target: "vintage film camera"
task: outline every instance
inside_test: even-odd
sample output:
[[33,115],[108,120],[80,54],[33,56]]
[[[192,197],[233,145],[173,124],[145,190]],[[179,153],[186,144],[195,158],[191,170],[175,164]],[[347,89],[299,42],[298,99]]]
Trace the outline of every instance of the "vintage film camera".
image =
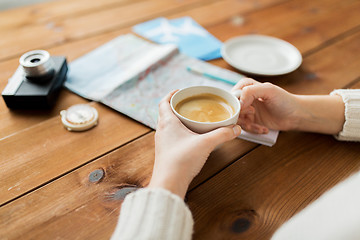
[[66,78],[66,74],[68,69],[67,65],[66,58],[62,56],[51,56],[47,51],[41,50],[35,50],[23,54],[19,60],[20,64],[13,76],[10,78],[8,83],[2,93],[3,98],[8,108],[34,109],[43,108],[48,108],[53,105]]

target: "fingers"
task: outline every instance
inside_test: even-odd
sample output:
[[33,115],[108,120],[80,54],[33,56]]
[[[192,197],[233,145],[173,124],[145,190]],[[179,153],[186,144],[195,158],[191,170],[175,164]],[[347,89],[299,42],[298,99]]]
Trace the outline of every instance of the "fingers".
[[238,123],[241,127],[244,130],[251,133],[260,134],[265,134],[269,132],[269,129],[266,127],[262,125],[254,123],[253,116],[254,115],[247,116],[249,115],[244,115],[239,118]]
[[242,78],[232,89],[232,91],[240,89],[240,90],[244,88],[246,86],[257,84],[258,84],[260,83],[255,80],[250,78]]
[[241,131],[241,129],[239,125],[233,125],[235,126],[224,127],[216,129],[210,132],[206,133],[202,135],[205,139],[206,137],[206,143],[211,145],[214,148],[219,145],[227,141],[231,140],[240,135]]
[[169,121],[172,121],[172,119],[177,119],[177,118],[173,112],[170,105],[170,101],[171,97],[179,90],[174,90],[168,94],[160,101],[159,106],[159,113],[157,123],[158,127],[156,128],[161,128],[168,124]]
[[270,130],[266,127],[253,123],[248,125],[247,124],[246,130],[244,127],[244,130],[251,133],[260,134],[267,134],[269,131]]
[[265,101],[271,97],[274,93],[275,89],[274,85],[270,83],[264,83],[262,84],[258,84],[245,86],[242,90],[242,94],[241,95],[240,100],[242,103],[242,108],[246,108],[250,106],[254,101],[255,100],[261,99],[261,101]]
[[159,104],[159,112],[160,116],[170,111],[171,111],[170,102],[171,97],[179,90],[175,90],[169,93],[164,97],[162,99]]
[[241,108],[240,114],[242,115],[245,114],[255,114],[255,108],[252,106],[250,106],[246,108]]

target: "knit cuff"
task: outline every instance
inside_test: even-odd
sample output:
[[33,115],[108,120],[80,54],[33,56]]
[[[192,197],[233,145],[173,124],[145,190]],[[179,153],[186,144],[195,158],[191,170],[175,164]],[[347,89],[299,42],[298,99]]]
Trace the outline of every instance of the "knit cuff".
[[360,89],[338,89],[330,93],[330,95],[337,95],[341,96],[345,105],[345,122],[342,130],[339,134],[335,136],[338,140],[351,141],[360,141]]
[[122,205],[118,223],[111,239],[113,240],[118,239],[173,239],[175,240],[186,239],[190,240],[192,236],[192,231],[194,222],[190,211],[182,199],[178,196],[164,189],[158,188],[145,188],[129,194],[125,199]]

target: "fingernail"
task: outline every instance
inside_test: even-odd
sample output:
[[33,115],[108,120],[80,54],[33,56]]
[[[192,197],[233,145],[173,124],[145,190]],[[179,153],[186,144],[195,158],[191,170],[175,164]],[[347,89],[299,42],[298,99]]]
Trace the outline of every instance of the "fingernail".
[[241,127],[239,125],[235,125],[233,128],[233,129],[235,136],[236,136],[240,135],[241,131]]

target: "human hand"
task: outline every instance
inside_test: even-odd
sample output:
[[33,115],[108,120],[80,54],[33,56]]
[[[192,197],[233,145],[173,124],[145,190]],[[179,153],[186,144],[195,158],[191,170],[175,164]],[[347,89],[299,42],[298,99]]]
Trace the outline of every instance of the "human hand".
[[241,130],[238,125],[220,128],[204,134],[197,134],[185,127],[172,111],[170,104],[170,100],[172,96],[176,91],[174,91],[163,98],[159,106],[159,117],[157,129],[155,136],[155,162],[152,177],[148,187],[159,187],[167,189],[183,198],[189,185],[193,179],[200,171],[212,151],[219,145],[236,137],[240,134]]
[[297,124],[298,119],[294,115],[295,111],[299,108],[296,96],[287,92],[283,89],[270,83],[261,83],[249,78],[244,78],[235,85],[232,90],[242,90],[240,99],[241,105],[241,110],[238,123],[244,130],[255,133],[261,134],[268,133],[269,129],[280,130],[289,130],[294,128]]

